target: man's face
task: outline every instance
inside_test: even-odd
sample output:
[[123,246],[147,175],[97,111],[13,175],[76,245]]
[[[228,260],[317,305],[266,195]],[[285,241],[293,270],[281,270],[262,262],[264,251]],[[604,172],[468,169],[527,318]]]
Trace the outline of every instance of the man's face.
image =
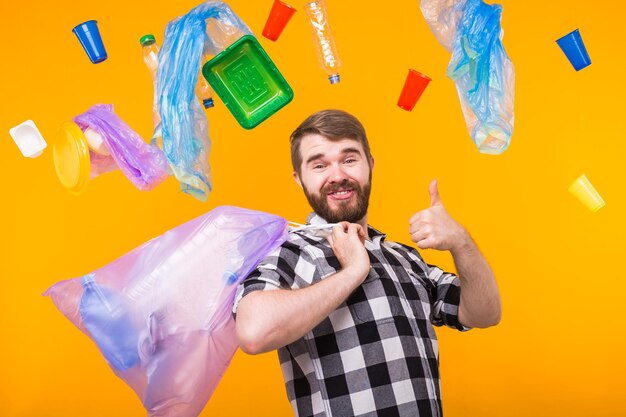
[[337,141],[331,141],[321,135],[315,134],[308,134],[301,139],[300,152],[302,157],[301,172],[299,176],[295,171],[294,176],[302,187],[309,203],[315,212],[329,222],[334,223],[345,221],[356,223],[363,219],[367,213],[371,184],[371,168],[361,143],[352,139],[344,139]]

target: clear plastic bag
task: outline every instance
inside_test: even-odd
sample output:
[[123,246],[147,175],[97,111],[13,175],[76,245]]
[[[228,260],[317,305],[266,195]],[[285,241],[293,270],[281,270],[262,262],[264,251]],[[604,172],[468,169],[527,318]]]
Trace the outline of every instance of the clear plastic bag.
[[515,73],[513,65],[505,51],[501,41],[503,34],[500,24],[502,8],[499,4],[487,5],[481,0],[421,0],[421,11],[438,41],[453,54],[447,70],[447,75],[455,82],[465,120],[469,133],[480,152],[490,154],[500,154],[509,147],[514,124],[514,108]]
[[197,416],[206,404],[238,347],[234,331],[232,305],[237,287],[265,256],[285,241],[288,233],[287,223],[282,217],[235,207],[223,206],[151,240],[104,267],[82,277],[59,282],[45,292],[64,315],[95,342],[114,372],[138,394],[150,416],[181,417]]
[[207,199],[212,187],[211,173],[209,163],[210,139],[208,131],[208,121],[195,95],[195,91],[203,56],[216,54],[226,47],[223,40],[207,35],[206,27],[208,19],[216,19],[225,33],[239,32],[243,35],[251,33],[249,29],[238,17],[227,4],[219,1],[210,1],[196,7],[186,14],[173,20],[167,25],[163,44],[160,50],[157,75],[157,98],[161,124],[154,137],[162,136],[162,148],[166,155],[173,173],[179,181],[183,191],[203,201]]
[[114,170],[118,167],[131,182],[139,189],[143,191],[149,191],[168,177],[167,166],[167,161],[164,154],[158,147],[148,144],[120,118],[114,113],[112,105],[98,104],[93,106],[84,113],[77,116],[72,120],[84,131],[89,128],[99,134],[111,155],[103,155],[90,151],[91,169],[91,177]]

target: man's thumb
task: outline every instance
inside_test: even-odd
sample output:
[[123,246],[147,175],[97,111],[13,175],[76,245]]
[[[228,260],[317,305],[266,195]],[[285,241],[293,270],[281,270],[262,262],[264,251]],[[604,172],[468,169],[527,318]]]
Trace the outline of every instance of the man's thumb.
[[433,179],[430,184],[429,186],[429,190],[431,206],[442,205],[441,199],[438,190],[438,183],[436,179]]

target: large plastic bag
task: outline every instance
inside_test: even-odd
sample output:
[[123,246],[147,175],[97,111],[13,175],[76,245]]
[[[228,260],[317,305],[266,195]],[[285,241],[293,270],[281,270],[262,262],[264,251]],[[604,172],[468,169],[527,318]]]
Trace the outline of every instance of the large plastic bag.
[[91,168],[91,177],[114,170],[119,167],[126,177],[140,190],[147,192],[167,178],[167,161],[164,154],[158,147],[148,144],[120,118],[114,113],[112,105],[96,104],[84,113],[77,116],[72,120],[84,131],[89,127],[101,136],[106,147],[111,155],[100,155],[90,150]]
[[171,230],[151,240],[104,267],[82,277],[59,282],[45,292],[64,315],[95,342],[115,373],[138,394],[150,416],[185,417],[197,416],[207,402],[237,349],[232,306],[237,287],[266,255],[287,239],[287,223],[282,217],[235,207],[223,206]]
[[209,162],[210,140],[208,132],[208,121],[195,95],[195,88],[204,55],[215,55],[224,48],[223,41],[207,36],[206,27],[206,19],[216,19],[222,27],[245,34],[251,34],[250,30],[234,13],[227,4],[219,1],[212,1],[201,4],[186,14],[171,21],[166,28],[163,45],[159,53],[157,76],[157,98],[161,124],[160,132],[154,134],[162,137],[162,146],[174,174],[180,182],[183,191],[203,201],[207,200],[212,184]]
[[455,82],[466,124],[471,137],[481,153],[492,154],[499,154],[505,151],[510,143],[514,122],[514,94],[515,74],[513,65],[505,51],[501,41],[503,34],[500,24],[502,8],[499,4],[487,5],[481,0],[421,0],[421,10],[428,24],[438,40],[452,55],[446,74]]

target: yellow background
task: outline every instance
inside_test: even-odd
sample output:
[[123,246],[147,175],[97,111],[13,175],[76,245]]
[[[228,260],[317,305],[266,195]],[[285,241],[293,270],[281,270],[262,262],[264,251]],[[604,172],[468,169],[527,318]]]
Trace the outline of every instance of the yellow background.
[[[7,131],[27,119],[33,119],[50,145],[60,125],[96,103],[114,103],[117,114],[145,138],[150,137],[152,88],[138,40],[144,33],[154,33],[161,44],[166,23],[197,5],[195,0],[138,2],[58,0],[54,2],[5,0],[0,3],[0,98],[1,218],[0,245],[0,417],[136,416],[145,414],[138,398],[108,367],[93,343],[64,318],[41,292],[59,280],[79,276],[104,265],[149,239],[219,205],[230,204],[274,213],[303,222],[309,208],[291,175],[287,136],[309,113],[324,108],[342,108],[361,118],[367,129],[376,163],[369,222],[395,240],[408,242],[408,218],[429,205],[427,186],[433,176],[439,179],[441,196],[449,212],[470,230],[495,270],[503,298],[503,322],[496,328],[461,333],[439,328],[444,409],[447,416],[626,416],[623,378],[626,373],[623,321],[625,208],[624,186],[626,150],[624,113],[626,55],[623,50],[624,5],[616,0],[593,5],[588,1],[503,1],[504,45],[516,68],[516,124],[510,148],[501,156],[480,155],[468,136],[453,83],[444,75],[450,55],[437,42],[420,14],[418,1],[373,2],[328,0],[330,17],[343,64],[341,84],[331,87],[319,65],[300,0],[291,3],[299,10],[275,44],[260,35],[272,1],[231,0],[229,4],[251,28],[295,91],[294,101],[251,132],[242,130],[218,98],[214,109],[208,110],[214,190],[206,204],[181,193],[173,177],[149,193],[140,192],[118,171],[91,180],[84,195],[76,198],[61,188],[53,168],[50,147],[37,159],[23,158]],[[253,357],[238,353],[202,416],[291,416],[275,352]],[[110,59],[92,66],[70,29],[77,23],[97,18]],[[576,73],[554,41],[578,26],[594,64]],[[412,113],[395,105],[409,66],[434,79]],[[584,171],[605,199],[608,205],[594,215],[567,192],[568,185]],[[449,254],[425,251],[426,260],[449,269],[453,267]]]

